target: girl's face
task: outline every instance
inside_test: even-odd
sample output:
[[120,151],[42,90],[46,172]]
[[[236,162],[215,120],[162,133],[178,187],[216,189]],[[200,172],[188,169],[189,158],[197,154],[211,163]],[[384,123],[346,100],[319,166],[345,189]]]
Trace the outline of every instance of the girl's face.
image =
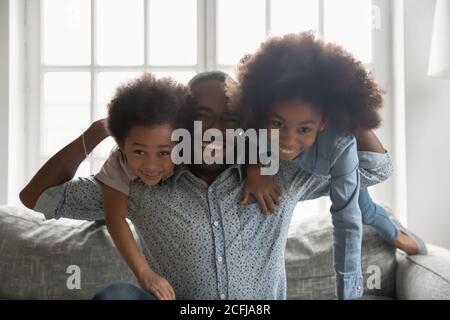
[[288,102],[277,103],[270,109],[268,120],[268,129],[279,129],[279,156],[281,160],[293,160],[302,152],[310,147],[314,142],[318,133],[324,128],[326,121],[320,112],[309,104],[301,101],[292,101]]
[[141,126],[135,126],[131,128],[123,143],[119,146],[121,151],[125,153],[127,158],[127,165],[131,172],[142,180],[146,185],[157,185],[161,180],[170,176],[173,172],[174,165],[171,159],[171,152],[174,144],[171,140],[171,134],[173,130],[172,126],[168,125],[156,125],[151,127]]

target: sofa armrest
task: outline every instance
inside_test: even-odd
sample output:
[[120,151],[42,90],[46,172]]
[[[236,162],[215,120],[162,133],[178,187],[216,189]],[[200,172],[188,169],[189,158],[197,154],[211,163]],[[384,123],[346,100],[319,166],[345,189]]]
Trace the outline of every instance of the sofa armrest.
[[414,300],[450,300],[450,251],[441,247],[431,245],[427,245],[429,253],[427,256],[418,255],[416,256],[409,256],[397,251],[396,291],[397,299]]

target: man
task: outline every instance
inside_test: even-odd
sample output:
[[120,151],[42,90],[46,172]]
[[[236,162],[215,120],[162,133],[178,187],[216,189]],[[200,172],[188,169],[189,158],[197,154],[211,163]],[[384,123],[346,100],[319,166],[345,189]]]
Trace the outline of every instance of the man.
[[[173,287],[178,299],[286,299],[286,280],[284,262],[284,251],[292,214],[297,202],[327,195],[329,183],[326,177],[313,176],[297,168],[291,163],[282,161],[275,180],[282,190],[282,197],[274,215],[262,215],[256,202],[244,206],[239,204],[245,182],[245,171],[241,165],[196,164],[179,166],[173,176],[158,186],[148,187],[138,182],[134,183],[129,198],[129,217],[138,233],[147,259],[157,273],[165,277]],[[28,207],[44,213],[47,218],[69,218],[95,220],[103,218],[100,187],[92,177],[70,180],[85,157],[82,141],[79,137],[59,152],[44,165],[21,193],[21,200]],[[189,120],[202,120],[204,130],[214,128],[221,131],[238,126],[238,112],[229,108],[223,85],[228,76],[221,72],[207,72],[195,76],[190,83],[195,103]],[[347,274],[337,276],[337,294],[339,298],[348,299],[360,297],[363,291],[360,265]],[[390,172],[391,163],[388,154],[367,153],[366,169],[361,169],[368,181],[374,183],[384,179],[383,172]],[[95,298],[106,299],[152,299],[150,295],[141,289],[128,284],[113,284],[98,294]],[[92,125],[85,133],[85,149],[89,152],[106,137],[101,121]]]

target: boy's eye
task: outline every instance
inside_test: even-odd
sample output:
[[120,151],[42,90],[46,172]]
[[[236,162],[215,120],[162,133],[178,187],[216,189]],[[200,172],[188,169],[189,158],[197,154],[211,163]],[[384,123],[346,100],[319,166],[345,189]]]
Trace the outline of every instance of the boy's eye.
[[284,127],[283,123],[279,122],[281,121],[274,120],[273,119],[272,124],[275,128],[280,128]]
[[311,129],[307,127],[303,127],[298,130],[303,134],[307,134],[307,133],[311,132]]
[[170,156],[171,154],[171,152],[167,151],[162,151],[161,150],[160,155],[165,157],[166,156]]
[[133,153],[141,156],[145,154],[146,153],[142,150],[134,150]]

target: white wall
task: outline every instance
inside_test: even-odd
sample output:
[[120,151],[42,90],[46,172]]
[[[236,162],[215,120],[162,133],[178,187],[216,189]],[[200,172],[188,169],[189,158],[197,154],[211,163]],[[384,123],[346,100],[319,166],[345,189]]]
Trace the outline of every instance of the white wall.
[[9,107],[8,109],[9,101],[9,0],[0,0],[0,204],[3,204],[7,202],[8,172],[8,147]]
[[[376,131],[377,135],[382,142],[384,147],[388,150],[394,159],[398,159],[397,154],[397,148],[392,137],[395,123],[396,123],[393,112],[396,109],[392,107],[392,98],[393,98],[390,81],[390,76],[391,70],[390,65],[391,54],[389,45],[384,45],[389,43],[391,27],[390,10],[390,3],[383,0],[373,0],[373,4],[380,10],[379,15],[380,21],[373,21],[373,32],[372,34],[374,43],[373,52],[373,60],[375,81],[387,92],[384,96],[384,106],[381,110],[382,123],[380,128]],[[369,188],[370,193],[375,201],[387,204],[392,208],[396,216],[400,217],[401,213],[396,202],[395,191],[396,182],[399,178],[396,171],[387,181],[378,185]]]
[[450,79],[434,79],[427,77],[427,71],[432,29],[435,1],[411,0],[404,0],[405,61],[405,100],[406,122],[407,195],[408,207],[408,226],[430,242],[450,248]]
[[24,185],[25,151],[25,88],[24,82],[25,68],[24,64],[25,58],[25,33],[24,28],[25,0],[0,0],[0,204],[18,205],[20,202],[18,196],[20,189]]
[[10,28],[9,32],[10,45],[9,50],[10,54],[9,63],[9,138],[9,166],[8,171],[9,175],[8,184],[8,204],[12,205],[16,205],[20,204],[19,193],[25,182],[25,97],[25,0],[10,0]]

